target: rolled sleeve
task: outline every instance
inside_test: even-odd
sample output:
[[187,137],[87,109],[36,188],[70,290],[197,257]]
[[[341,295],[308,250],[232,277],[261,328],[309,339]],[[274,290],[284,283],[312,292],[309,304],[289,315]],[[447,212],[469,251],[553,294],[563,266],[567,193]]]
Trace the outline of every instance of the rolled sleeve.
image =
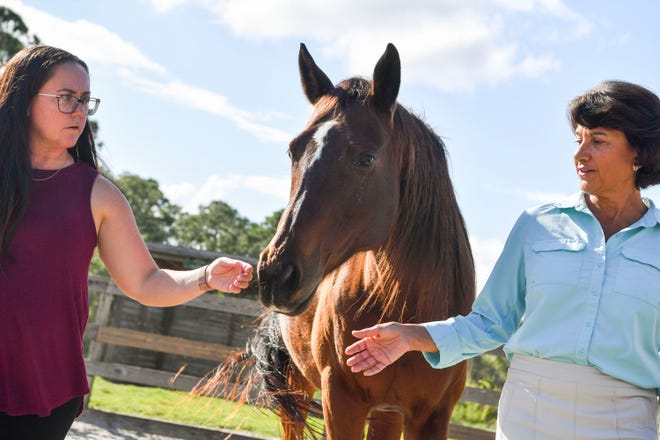
[[463,360],[461,343],[458,335],[453,325],[455,321],[454,317],[447,320],[431,322],[423,324],[431,337],[434,343],[438,348],[439,352],[422,352],[425,358],[433,368],[444,368],[455,364]]

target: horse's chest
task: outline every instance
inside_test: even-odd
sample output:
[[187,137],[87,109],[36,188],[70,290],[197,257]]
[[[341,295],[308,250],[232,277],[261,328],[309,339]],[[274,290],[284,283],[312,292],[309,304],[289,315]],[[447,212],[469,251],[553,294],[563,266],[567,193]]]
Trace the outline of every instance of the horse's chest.
[[320,377],[317,366],[315,356],[316,351],[313,347],[317,344],[312,341],[313,327],[311,321],[306,320],[303,316],[292,317],[280,315],[280,326],[284,343],[293,362],[303,374],[307,378],[318,387],[320,387]]

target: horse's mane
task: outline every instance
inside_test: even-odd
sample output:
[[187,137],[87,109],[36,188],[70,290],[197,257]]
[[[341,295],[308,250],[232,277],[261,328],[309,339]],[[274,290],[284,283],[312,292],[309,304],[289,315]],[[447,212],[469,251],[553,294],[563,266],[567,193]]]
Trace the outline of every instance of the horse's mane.
[[[448,168],[445,145],[436,133],[420,118],[398,103],[394,114],[392,148],[398,148],[401,159],[400,200],[398,219],[383,254],[387,260],[386,269],[380,273],[391,287],[397,279],[399,289],[407,300],[416,299],[415,318],[424,320],[445,318],[469,312],[474,296],[474,265],[467,232],[455,195]],[[394,298],[386,302],[386,309],[393,304]]]
[[[390,141],[391,147],[398,149],[400,164],[400,203],[397,221],[384,248],[374,254],[375,262],[371,276],[370,300],[364,302],[365,306],[376,301],[384,309],[380,318],[421,321],[435,320],[469,312],[474,296],[475,284],[474,265],[466,227],[458,206],[449,174],[445,146],[439,136],[420,118],[398,103],[393,116],[393,136]],[[374,111],[368,98],[372,87],[370,81],[362,78],[352,78],[341,82],[329,99],[320,100],[315,107],[315,119],[324,115],[338,114],[345,106],[358,101],[370,111]]]

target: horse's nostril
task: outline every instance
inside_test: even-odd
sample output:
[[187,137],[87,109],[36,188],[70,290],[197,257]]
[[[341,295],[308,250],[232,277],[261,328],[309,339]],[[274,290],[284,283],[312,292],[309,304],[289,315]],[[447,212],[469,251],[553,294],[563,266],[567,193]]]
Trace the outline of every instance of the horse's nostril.
[[298,272],[293,264],[287,264],[283,266],[280,276],[280,286],[284,289],[291,291],[297,290],[297,286],[299,279]]
[[281,279],[282,283],[286,283],[289,278],[293,275],[294,269],[293,265],[289,264],[283,268],[281,275]]

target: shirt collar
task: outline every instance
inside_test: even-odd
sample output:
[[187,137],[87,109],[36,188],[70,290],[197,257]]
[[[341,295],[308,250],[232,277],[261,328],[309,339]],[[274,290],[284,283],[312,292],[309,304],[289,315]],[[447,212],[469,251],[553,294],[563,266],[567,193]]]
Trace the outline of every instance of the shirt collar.
[[655,226],[656,224],[660,224],[660,209],[656,208],[656,207],[652,199],[646,197],[642,197],[643,203],[649,208],[640,221],[645,221],[647,226]]
[[584,193],[580,192],[553,203],[556,208],[563,209],[568,209],[573,208],[579,211],[588,211],[588,210],[584,196]]
[[[570,196],[565,199],[553,203],[556,208],[563,209],[570,209],[572,208],[578,211],[590,213],[585,198],[585,193],[580,192]],[[639,221],[643,226],[655,226],[656,224],[660,224],[660,209],[656,208],[655,204],[650,198],[642,197],[642,201],[648,208],[647,212],[642,217]]]

